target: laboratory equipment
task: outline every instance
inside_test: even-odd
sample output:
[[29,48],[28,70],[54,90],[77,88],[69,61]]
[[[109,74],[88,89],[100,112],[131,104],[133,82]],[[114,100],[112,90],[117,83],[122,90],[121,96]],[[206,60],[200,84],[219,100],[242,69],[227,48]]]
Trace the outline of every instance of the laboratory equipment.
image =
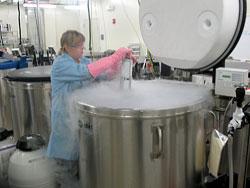
[[50,121],[51,95],[51,91],[50,76],[51,66],[42,66],[38,67],[27,68],[16,70],[8,73],[5,79],[6,85],[7,85],[10,99],[11,115],[14,134],[15,140],[26,134],[34,133],[42,135],[46,142],[47,143],[49,139],[50,131]]
[[55,188],[55,180],[53,172],[53,162],[46,157],[46,153],[45,142],[42,137],[34,134],[31,134],[20,137],[17,143],[16,150],[10,158],[8,172],[8,179],[10,188]]
[[186,84],[179,82],[173,82],[165,80],[155,80],[151,81],[133,81],[131,89],[121,91],[118,83],[117,87],[113,82],[98,85],[78,91],[79,93],[75,99],[79,115],[80,135],[80,176],[81,186],[87,188],[125,188],[129,187],[138,188],[148,188],[197,187],[202,185],[203,178],[203,174],[205,167],[205,150],[204,127],[206,108],[208,105],[209,93],[207,89],[191,84]]
[[[102,90],[96,91],[105,103],[95,103],[96,98],[90,100],[85,98],[77,104],[80,114],[80,157],[80,177],[83,187],[100,188],[132,187],[141,188],[153,187],[160,188],[173,188],[198,187],[204,184],[204,176],[203,172],[205,168],[204,131],[204,117],[202,103],[207,100],[189,100],[191,103],[181,103],[183,98],[189,99],[190,94],[197,89],[186,91],[184,86],[175,83],[174,93],[167,95],[165,89],[172,87],[159,81],[153,84],[133,83],[131,91],[143,90],[140,94],[148,108],[144,108],[143,104],[134,102],[137,106],[125,106],[131,103],[124,99],[135,97],[130,93],[126,93],[117,102],[118,106],[106,103],[107,101],[114,102],[118,98],[112,97],[113,101],[108,100],[103,94]],[[204,71],[223,63],[234,48],[240,37],[244,26],[246,14],[246,0],[234,1],[235,0],[219,1],[214,0],[207,2],[196,0],[189,1],[181,0],[162,0],[155,2],[151,0],[142,0],[140,4],[140,28],[143,39],[147,47],[157,60],[174,68],[183,69],[187,71]],[[147,96],[147,87],[154,91],[157,84],[162,88],[157,92],[163,95],[153,94]],[[154,105],[146,102],[159,99],[162,106],[161,110],[154,109]],[[175,105],[169,108],[165,102],[178,101],[181,106]],[[184,93],[180,97],[177,93]],[[137,102],[141,101],[139,96]]]
[[247,87],[248,85],[249,80],[248,77],[248,69],[228,68],[221,67],[216,69],[216,73],[215,90],[215,94],[218,95],[226,96],[231,97],[235,97],[235,92],[236,88],[241,86],[243,87]]
[[249,71],[250,71],[250,62],[248,61],[242,61],[234,59],[226,59],[225,62],[225,67],[230,68],[246,69]]
[[13,71],[13,69],[9,69],[5,70],[0,70],[0,127],[3,127],[9,130],[12,130],[12,123],[11,114],[10,103],[9,96],[7,88],[5,84],[6,84],[3,79],[7,74],[9,71]]
[[0,58],[0,127],[3,127],[9,130],[13,130],[12,125],[11,112],[10,105],[10,99],[9,101],[10,96],[8,92],[7,86],[3,79],[9,72],[17,69],[27,67],[27,64],[26,57],[19,57],[21,58],[14,59]]

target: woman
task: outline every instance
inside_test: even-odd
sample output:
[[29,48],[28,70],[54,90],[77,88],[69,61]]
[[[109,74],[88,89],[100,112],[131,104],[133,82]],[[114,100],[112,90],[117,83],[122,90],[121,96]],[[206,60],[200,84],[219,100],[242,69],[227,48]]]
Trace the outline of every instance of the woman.
[[120,62],[125,58],[130,58],[134,60],[131,50],[126,48],[119,48],[113,55],[101,59],[93,63],[87,58],[83,57],[83,53],[85,38],[79,31],[69,30],[62,34],[61,41],[61,53],[55,60],[52,67],[51,77],[52,91],[52,101],[51,118],[52,128],[49,142],[47,152],[48,157],[56,159],[57,164],[56,175],[56,181],[63,187],[74,187],[74,183],[78,184],[76,181],[78,153],[79,152],[77,134],[77,128],[74,127],[70,121],[67,102],[70,95],[74,90],[83,87],[87,85],[100,76],[108,73],[110,69],[114,69],[119,66]]

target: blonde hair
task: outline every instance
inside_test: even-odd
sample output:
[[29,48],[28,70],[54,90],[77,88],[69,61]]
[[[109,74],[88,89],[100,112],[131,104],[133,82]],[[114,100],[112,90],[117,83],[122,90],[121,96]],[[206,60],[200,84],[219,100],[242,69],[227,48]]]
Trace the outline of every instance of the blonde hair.
[[60,44],[61,46],[59,54],[61,54],[65,52],[66,52],[65,47],[65,45],[72,47],[74,47],[84,42],[85,42],[85,38],[83,34],[75,30],[67,30],[67,31],[63,33],[60,40]]

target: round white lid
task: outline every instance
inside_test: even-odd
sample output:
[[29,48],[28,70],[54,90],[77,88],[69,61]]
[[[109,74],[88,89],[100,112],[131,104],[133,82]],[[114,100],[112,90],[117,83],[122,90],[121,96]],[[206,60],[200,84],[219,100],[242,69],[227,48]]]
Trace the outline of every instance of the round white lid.
[[224,0],[220,1],[214,0],[207,1],[193,0],[159,0],[155,1],[149,0],[142,0],[140,7],[140,25],[142,36],[146,45],[151,52],[157,59],[170,66],[183,69],[200,69],[210,67],[227,57],[236,44],[244,26],[246,8],[244,4],[245,0],[236,1],[232,0]]

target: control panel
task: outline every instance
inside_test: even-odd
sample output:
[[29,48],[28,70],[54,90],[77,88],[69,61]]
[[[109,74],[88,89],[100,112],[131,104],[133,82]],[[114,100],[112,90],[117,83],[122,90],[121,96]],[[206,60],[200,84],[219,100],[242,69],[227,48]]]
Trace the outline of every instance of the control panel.
[[248,71],[249,70],[245,69],[227,68],[221,67],[216,69],[216,73],[215,90],[215,94],[218,95],[233,97],[235,97],[235,89],[240,86],[244,86],[247,87],[249,79],[248,78]]

